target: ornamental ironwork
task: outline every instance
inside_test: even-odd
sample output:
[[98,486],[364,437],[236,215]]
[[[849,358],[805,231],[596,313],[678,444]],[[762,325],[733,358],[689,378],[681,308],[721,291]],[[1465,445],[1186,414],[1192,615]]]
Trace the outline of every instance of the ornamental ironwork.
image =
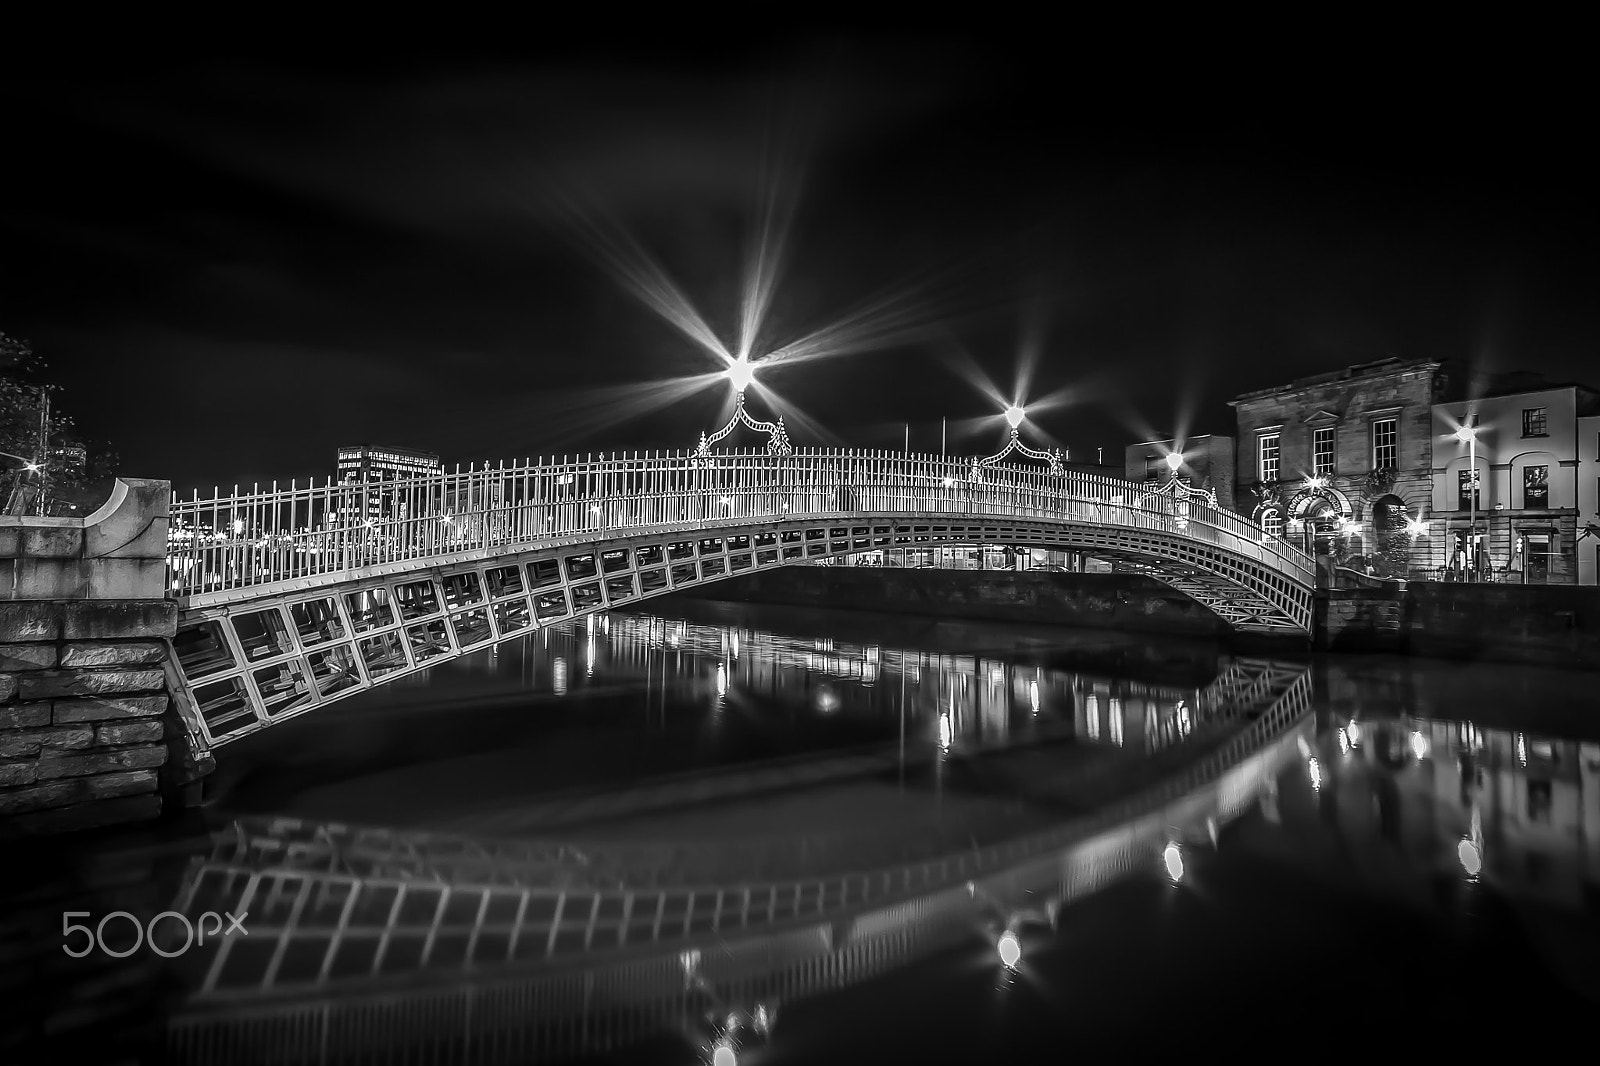
[[977,482],[984,480],[982,473],[985,468],[997,465],[1013,452],[1048,463],[1051,475],[1059,476],[1064,472],[1062,452],[1060,448],[1045,450],[1032,448],[1021,441],[1018,428],[1012,427],[1008,441],[1003,448],[990,456],[972,459],[968,479]]
[[727,437],[741,424],[759,433],[767,434],[768,440],[766,451],[771,455],[790,455],[793,451],[781,416],[771,422],[759,420],[750,415],[745,406],[745,394],[739,391],[736,398],[735,410],[723,427],[709,436],[702,432],[695,454],[696,459],[704,460],[709,457],[711,448],[716,444]]
[[1170,496],[1178,503],[1186,503],[1195,498],[1205,505],[1213,509],[1218,509],[1218,501],[1214,490],[1210,487],[1196,488],[1190,485],[1186,479],[1172,477],[1163,485],[1151,492],[1155,496]]

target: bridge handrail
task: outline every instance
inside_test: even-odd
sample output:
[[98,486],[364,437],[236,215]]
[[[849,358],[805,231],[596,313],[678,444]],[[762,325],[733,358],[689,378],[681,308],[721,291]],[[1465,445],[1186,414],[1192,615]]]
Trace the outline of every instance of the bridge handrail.
[[657,528],[727,526],[759,517],[779,520],[874,514],[929,514],[1042,518],[1179,533],[1263,562],[1307,585],[1315,579],[1311,559],[1296,546],[1265,534],[1240,515],[1157,493],[1143,485],[1077,471],[1006,465],[976,468],[967,460],[878,451],[810,450],[782,456],[752,450],[718,453],[704,461],[687,452],[655,452],[474,467],[453,473],[374,482],[295,482],[172,500],[169,589],[176,598],[291,579],[334,575],[387,563],[425,560],[496,547],[531,546],[577,535]]

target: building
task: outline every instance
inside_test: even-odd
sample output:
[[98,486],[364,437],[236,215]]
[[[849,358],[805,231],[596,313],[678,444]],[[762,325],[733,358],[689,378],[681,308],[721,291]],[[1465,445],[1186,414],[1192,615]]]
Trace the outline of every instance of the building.
[[442,463],[436,454],[404,448],[355,445],[338,448],[338,477],[342,483],[381,481],[443,473]]
[[340,484],[351,487],[351,501],[341,508],[341,513],[350,512],[372,520],[402,516],[414,506],[409,499],[415,493],[399,483],[444,474],[439,455],[407,448],[354,445],[338,448],[338,477]]
[[[1128,480],[1157,487],[1175,475],[1188,481],[1192,488],[1214,490],[1220,508],[1237,511],[1234,491],[1236,458],[1233,437],[1207,434],[1178,440],[1170,439],[1146,442],[1126,447],[1124,477]],[[1179,460],[1175,471],[1168,458],[1177,455]]]
[[1481,567],[1507,580],[1557,584],[1595,583],[1594,546],[1600,538],[1591,534],[1580,547],[1578,538],[1588,522],[1595,522],[1597,468],[1595,430],[1600,421],[1600,392],[1575,384],[1529,386],[1528,375],[1515,375],[1518,380],[1493,387],[1475,399],[1436,404],[1433,409],[1434,457],[1430,533],[1433,565],[1444,566],[1450,559],[1476,556]]
[[1600,414],[1578,417],[1578,518],[1577,561],[1578,583],[1582,585],[1600,585]]
[[1464,377],[1454,364],[1436,361],[1409,361],[1387,358],[1240,395],[1231,402],[1237,417],[1236,508],[1249,515],[1268,534],[1294,538],[1315,554],[1337,557],[1379,573],[1407,573],[1413,564],[1431,563],[1430,546],[1415,536],[1434,496],[1434,405],[1459,393]]

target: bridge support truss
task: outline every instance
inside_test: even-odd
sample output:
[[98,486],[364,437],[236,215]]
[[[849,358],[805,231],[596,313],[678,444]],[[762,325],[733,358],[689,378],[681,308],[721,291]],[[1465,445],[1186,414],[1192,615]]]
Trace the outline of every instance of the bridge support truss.
[[581,541],[512,554],[481,553],[421,571],[395,564],[331,586],[280,592],[184,611],[174,645],[190,715],[213,748],[312,709],[441,662],[554,624],[745,573],[886,547],[962,543],[1011,543],[1137,559],[1238,626],[1304,633],[1309,627],[1312,593],[1269,566],[1219,547],[1160,530],[1106,528],[1084,523],[1017,519],[963,521],[952,515],[834,515],[772,523],[730,522],[721,527],[675,528]]

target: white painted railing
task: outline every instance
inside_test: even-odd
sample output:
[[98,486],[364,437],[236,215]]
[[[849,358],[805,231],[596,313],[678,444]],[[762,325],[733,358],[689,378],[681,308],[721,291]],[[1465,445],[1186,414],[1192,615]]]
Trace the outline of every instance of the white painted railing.
[[415,564],[474,553],[523,550],[639,531],[747,526],[756,518],[777,521],[860,515],[937,515],[1031,519],[1166,532],[1259,561],[1306,587],[1314,583],[1314,563],[1300,548],[1264,533],[1239,515],[1157,493],[1142,485],[1085,473],[1013,466],[985,466],[976,480],[971,462],[900,453],[838,450],[772,455],[763,451],[730,452],[699,461],[690,453],[645,453],[502,464],[435,476],[366,483],[276,484],[173,500],[169,588],[176,599],[307,578],[339,582],[348,574],[376,566]]

